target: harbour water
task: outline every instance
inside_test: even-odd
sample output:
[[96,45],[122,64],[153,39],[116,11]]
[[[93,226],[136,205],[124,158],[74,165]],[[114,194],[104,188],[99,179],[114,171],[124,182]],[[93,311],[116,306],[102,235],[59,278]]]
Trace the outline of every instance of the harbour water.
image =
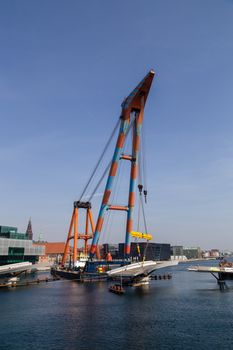
[[[185,270],[192,264],[182,263],[168,270],[161,270],[157,273],[172,273],[172,280],[153,280],[150,285],[138,288],[126,288],[126,294],[122,296],[109,293],[107,283],[88,284],[79,284],[75,282],[63,280],[40,285],[0,290],[0,350],[7,349],[41,350],[46,349],[55,350],[117,349],[212,349],[216,348],[229,349],[233,348],[233,282],[227,282],[229,287],[226,291],[221,292],[218,287],[216,281],[211,275],[192,272]],[[208,262],[209,266],[218,262]]]

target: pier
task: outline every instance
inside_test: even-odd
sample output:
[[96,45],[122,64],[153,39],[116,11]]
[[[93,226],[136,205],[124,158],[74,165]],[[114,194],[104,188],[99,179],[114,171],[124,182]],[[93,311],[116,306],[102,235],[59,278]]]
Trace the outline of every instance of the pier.
[[1,283],[0,284],[0,288],[10,288],[23,287],[33,285],[39,285],[37,284],[52,282],[60,280],[60,278],[56,276],[50,278],[39,279],[39,278],[35,280],[17,281],[8,281]]
[[190,271],[202,273],[209,273],[216,279],[220,290],[222,291],[228,288],[226,282],[224,281],[229,280],[233,280],[233,269],[232,267],[214,266],[210,267],[206,266],[193,266],[187,269]]

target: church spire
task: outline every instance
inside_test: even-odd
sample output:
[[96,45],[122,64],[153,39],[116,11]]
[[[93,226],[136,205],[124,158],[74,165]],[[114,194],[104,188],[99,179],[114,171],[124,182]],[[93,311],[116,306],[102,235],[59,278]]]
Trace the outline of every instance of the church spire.
[[28,224],[26,232],[26,234],[29,240],[32,240],[33,239],[33,235],[32,228],[31,218],[30,217]]

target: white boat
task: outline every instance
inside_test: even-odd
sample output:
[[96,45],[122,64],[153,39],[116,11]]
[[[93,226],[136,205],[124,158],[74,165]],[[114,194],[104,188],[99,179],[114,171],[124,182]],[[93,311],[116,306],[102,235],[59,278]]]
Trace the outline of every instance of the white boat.
[[74,267],[78,269],[81,268],[79,269],[83,269],[85,267],[86,263],[88,260],[88,256],[87,256],[84,254],[80,254],[79,259],[74,263]]

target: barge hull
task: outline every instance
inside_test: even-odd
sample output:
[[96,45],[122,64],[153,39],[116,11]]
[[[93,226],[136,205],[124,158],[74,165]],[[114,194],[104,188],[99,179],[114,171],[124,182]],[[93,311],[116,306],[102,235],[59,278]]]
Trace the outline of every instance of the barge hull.
[[62,278],[76,281],[81,282],[96,282],[105,281],[108,279],[108,275],[105,273],[92,273],[77,271],[68,271],[60,269],[52,268],[51,269],[51,274],[54,276],[58,276]]

